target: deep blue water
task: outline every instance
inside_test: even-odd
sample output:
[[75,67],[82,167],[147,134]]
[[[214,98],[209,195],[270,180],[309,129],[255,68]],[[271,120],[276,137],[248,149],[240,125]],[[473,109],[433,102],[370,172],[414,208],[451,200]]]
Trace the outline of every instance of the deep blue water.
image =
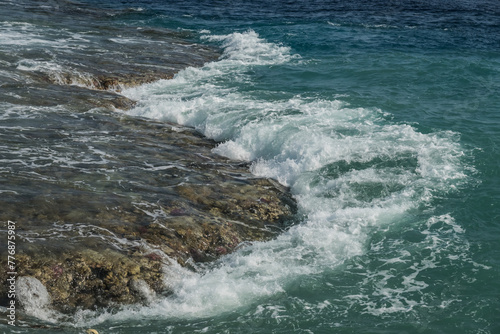
[[[172,79],[125,90],[124,95],[140,101],[136,107],[125,114],[185,124],[220,142],[215,152],[234,159],[252,161],[251,171],[258,176],[271,177],[290,187],[299,205],[301,221],[275,240],[244,248],[197,273],[183,272],[184,277],[174,284],[177,292],[148,306],[128,307],[118,312],[82,312],[74,318],[55,320],[67,333],[91,326],[106,333],[500,333],[500,3],[494,1],[108,1],[79,1],[79,5],[55,0],[48,4],[68,8],[66,36],[85,31],[87,15],[70,24],[75,6],[100,20],[102,28],[118,26],[167,28],[183,33],[186,40],[220,48],[221,58],[200,68],[187,68]],[[3,56],[31,48],[43,48],[38,40],[59,41],[56,29],[39,14],[22,1],[16,15],[0,18],[0,44],[9,45]],[[15,127],[13,107],[4,102],[1,120]],[[30,37],[24,43],[9,43],[17,33]],[[45,330],[26,329],[19,332],[41,332]],[[46,321],[51,316],[34,314]]]

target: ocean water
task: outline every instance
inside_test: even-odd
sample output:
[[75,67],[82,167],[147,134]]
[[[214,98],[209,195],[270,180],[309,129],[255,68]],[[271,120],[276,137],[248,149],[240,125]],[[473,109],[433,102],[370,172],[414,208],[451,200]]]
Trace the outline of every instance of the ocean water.
[[[0,94],[0,175],[6,184],[13,178],[30,177],[30,184],[1,190],[2,195],[39,188],[44,176],[37,172],[41,166],[81,168],[81,164],[98,164],[109,158],[105,150],[115,139],[106,137],[107,131],[84,132],[101,120],[127,117],[186,125],[219,143],[213,152],[233,159],[251,162],[252,174],[272,178],[289,187],[299,207],[296,224],[272,241],[254,243],[194,272],[180,268],[172,296],[158,298],[149,305],[135,305],[116,310],[81,311],[74,315],[62,315],[45,308],[33,308],[16,329],[2,324],[0,330],[6,333],[79,333],[90,327],[106,333],[500,333],[500,4],[496,1],[463,0],[379,1],[154,1],[52,1],[44,3],[29,1],[2,1],[0,16]],[[44,105],[44,90],[33,98],[22,92],[33,88],[25,73],[62,73],[64,66],[77,66],[88,54],[137,49],[139,29],[170,29],[178,39],[220,49],[220,58],[200,66],[182,68],[173,78],[122,90],[123,95],[139,102],[132,109],[108,114],[99,108],[85,112],[61,102]],[[132,67],[136,61],[144,61],[137,50],[123,65]],[[165,45],[158,43],[147,52],[162,54]],[[51,142],[51,126],[56,126],[58,143]],[[75,133],[73,140],[66,140],[67,128]],[[85,186],[85,178],[71,181]],[[173,54],[182,55],[183,49],[174,49]]]

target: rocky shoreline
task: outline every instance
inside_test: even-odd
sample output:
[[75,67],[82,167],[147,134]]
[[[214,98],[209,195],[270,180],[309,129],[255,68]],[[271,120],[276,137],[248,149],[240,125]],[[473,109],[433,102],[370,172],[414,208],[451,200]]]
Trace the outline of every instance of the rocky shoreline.
[[[18,191],[2,194],[0,219],[6,232],[8,220],[16,222],[17,301],[28,311],[33,307],[47,307],[63,312],[126,304],[151,302],[156,296],[170,293],[169,278],[176,263],[193,270],[197,263],[211,261],[231,252],[248,242],[266,240],[274,237],[288,226],[296,211],[295,202],[286,188],[271,180],[256,178],[249,173],[247,163],[231,161],[212,153],[215,142],[204,138],[193,129],[171,124],[116,115],[114,108],[129,109],[135,103],[118,94],[119,89],[173,76],[172,67],[151,71],[151,66],[133,66],[124,71],[112,72],[120,66],[120,61],[107,61],[106,70],[74,69],[54,75],[42,71],[26,73],[36,84],[25,99],[48,106],[61,104],[61,92],[68,92],[66,104],[83,111],[99,106],[101,111],[81,118],[99,127],[111,138],[122,138],[108,143],[95,145],[96,151],[112,150],[113,154],[107,154],[108,162],[87,168],[88,172],[82,173],[73,169],[42,166],[35,171],[44,178],[33,185],[20,176],[17,182],[30,191],[20,195]],[[7,305],[8,274],[11,270],[4,269],[0,274],[1,305]],[[190,52],[208,61],[218,53],[195,45]],[[7,256],[3,253],[0,262],[3,268],[7,268]],[[57,87],[57,94],[51,94],[51,87]],[[47,136],[57,135],[47,128]],[[8,248],[2,244],[2,252]]]
[[[169,136],[179,137],[183,141],[188,140],[193,154],[200,153],[204,156],[187,162],[191,181],[186,182],[180,168],[164,174],[165,181],[159,180],[155,187],[169,187],[174,181],[179,183],[160,199],[155,208],[151,208],[157,217],[151,218],[151,212],[127,202],[106,198],[106,194],[100,194],[102,200],[114,204],[113,208],[95,203],[91,212],[80,210],[70,203],[83,203],[88,200],[89,194],[83,193],[64,198],[34,199],[45,202],[45,210],[21,210],[7,213],[11,217],[17,215],[18,236],[17,275],[28,285],[27,277],[35,278],[46,288],[51,300],[51,306],[59,311],[72,312],[79,308],[147,302],[156,294],[166,294],[170,293],[168,281],[170,267],[173,260],[185,267],[192,267],[198,262],[212,261],[223,255],[230,253],[246,242],[268,240],[284,230],[295,212],[295,204],[286,189],[271,180],[253,178],[249,173],[246,165],[231,162],[210,153],[207,140],[186,129],[181,133],[163,132]],[[29,308],[31,300],[18,300]],[[5,283],[7,270],[3,270],[1,280]],[[2,285],[2,296],[6,296],[6,285]]]

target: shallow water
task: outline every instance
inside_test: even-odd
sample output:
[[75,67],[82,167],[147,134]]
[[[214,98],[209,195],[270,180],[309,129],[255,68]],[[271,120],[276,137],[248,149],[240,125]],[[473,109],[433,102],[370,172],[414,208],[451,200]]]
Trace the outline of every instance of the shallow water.
[[[194,273],[178,269],[184,278],[175,281],[174,294],[146,305],[129,306],[117,311],[83,311],[73,316],[55,317],[45,311],[31,314],[41,322],[69,333],[91,325],[104,333],[233,333],[291,333],[403,333],[436,332],[495,333],[500,330],[498,225],[500,100],[498,96],[500,77],[500,9],[494,1],[393,2],[390,7],[381,2],[246,2],[218,3],[201,1],[164,4],[152,1],[110,2],[104,6],[89,0],[80,9],[98,16],[102,26],[91,28],[106,36],[108,27],[124,28],[120,46],[133,48],[136,29],[171,29],[184,39],[221,49],[221,59],[181,70],[172,80],[164,80],[121,91],[127,97],[139,102],[124,115],[191,126],[220,144],[212,151],[229,158],[251,162],[250,169],[254,175],[274,178],[290,188],[299,206],[300,222],[273,240],[245,247]],[[66,167],[105,163],[102,151],[117,139],[100,132],[99,147],[85,142],[86,154],[59,153],[82,150],[71,141],[39,148],[36,144],[62,131],[40,131],[41,124],[64,124],[84,132],[86,117],[101,125],[102,112],[79,113],[66,106],[40,106],[27,99],[23,103],[3,102],[2,135],[11,141],[2,145],[2,172],[8,183],[15,179],[11,172],[16,163],[29,173],[47,163],[40,156],[48,157],[56,173]],[[28,18],[22,12],[2,23],[3,33],[30,35],[30,39],[2,51],[2,73],[23,90],[30,84],[19,71],[36,71],[18,60],[38,45],[50,46],[58,56],[70,44],[77,50],[82,43],[58,37],[38,15]],[[36,191],[41,181],[32,180],[19,191]],[[91,44],[98,49],[111,40],[107,36]],[[14,88],[3,86],[5,97],[18,93]],[[46,332],[42,329],[17,328],[21,332]],[[89,16],[83,16],[78,24],[85,28]],[[53,2],[62,7],[75,8],[63,2]],[[143,61],[130,58],[130,65]],[[32,58],[40,64],[47,60]]]

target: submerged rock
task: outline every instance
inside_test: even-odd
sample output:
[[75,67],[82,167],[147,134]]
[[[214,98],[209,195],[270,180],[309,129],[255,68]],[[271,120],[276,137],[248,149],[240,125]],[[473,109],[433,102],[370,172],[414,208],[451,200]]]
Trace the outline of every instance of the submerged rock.
[[[5,55],[0,62],[0,101],[18,105],[39,106],[55,106],[68,105],[73,109],[88,110],[88,106],[124,109],[130,109],[135,102],[119,94],[122,89],[164,79],[170,79],[179,71],[190,66],[201,66],[207,62],[217,60],[220,55],[219,50],[185,40],[186,36],[168,29],[150,29],[138,27],[121,26],[107,29],[106,33],[98,33],[89,28],[84,34],[90,38],[78,45],[78,52],[69,52],[63,48],[56,48],[46,52],[36,53],[29,50],[16,51],[16,55]],[[68,19],[65,12],[63,18]]]
[[[168,271],[180,264],[194,270],[194,263],[210,261],[232,252],[242,243],[273,238],[288,226],[296,210],[294,201],[286,188],[271,180],[256,178],[250,174],[246,163],[228,160],[211,152],[216,143],[203,137],[192,129],[170,124],[116,116],[112,114],[92,114],[92,119],[98,124],[108,124],[102,132],[117,140],[92,144],[92,150],[102,150],[109,160],[105,164],[76,167],[39,166],[37,172],[42,178],[32,183],[19,169],[14,193],[4,193],[0,202],[2,209],[0,219],[5,226],[8,219],[16,222],[17,249],[16,260],[18,277],[41,283],[47,290],[53,308],[72,313],[75,309],[152,301],[155,295],[169,293]],[[6,296],[6,269],[0,273],[1,296]],[[2,266],[6,267],[7,256],[1,256]]]

